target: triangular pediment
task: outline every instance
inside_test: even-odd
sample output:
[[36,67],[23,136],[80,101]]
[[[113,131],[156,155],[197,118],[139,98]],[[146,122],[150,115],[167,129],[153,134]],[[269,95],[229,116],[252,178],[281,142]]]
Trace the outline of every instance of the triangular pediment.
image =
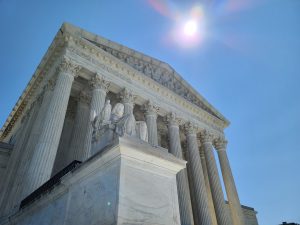
[[63,28],[70,33],[78,36],[88,41],[97,47],[112,55],[117,59],[125,63],[136,70],[172,91],[178,95],[214,116],[222,120],[229,125],[229,121],[210,104],[190,85],[168,64],[122,45],[91,33],[81,29],[69,24],[64,23]]

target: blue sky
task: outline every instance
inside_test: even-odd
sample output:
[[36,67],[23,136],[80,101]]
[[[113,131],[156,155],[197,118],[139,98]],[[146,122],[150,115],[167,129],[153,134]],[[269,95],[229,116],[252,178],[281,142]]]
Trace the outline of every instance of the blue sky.
[[0,64],[1,68],[0,79],[0,121],[2,125],[21,94],[62,23],[65,21],[169,63],[173,67],[197,90],[226,117],[231,121],[231,126],[225,130],[228,141],[228,153],[242,204],[254,207],[258,212],[259,223],[263,225],[278,224],[283,221],[300,222],[300,181],[299,168],[300,150],[299,146],[300,108],[300,24],[300,0],[294,0],[222,0],[208,1],[212,3],[204,5],[205,30],[203,38],[199,44],[187,47],[170,39],[170,33],[178,23],[171,14],[175,12],[183,15],[201,1],[160,1],[163,11],[152,5],[157,1],[136,0],[118,1],[114,0],[106,1],[97,0],[33,1],[0,0]]

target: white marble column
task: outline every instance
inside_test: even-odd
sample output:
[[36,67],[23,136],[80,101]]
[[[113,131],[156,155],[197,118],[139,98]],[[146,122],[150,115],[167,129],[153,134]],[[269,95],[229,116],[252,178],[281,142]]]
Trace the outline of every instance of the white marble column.
[[17,210],[20,202],[22,199],[22,189],[24,181],[25,174],[27,171],[36,145],[38,140],[39,134],[40,136],[41,125],[43,118],[46,113],[52,95],[52,91],[54,87],[54,82],[51,78],[44,87],[41,97],[40,96],[41,105],[39,104],[37,111],[34,116],[30,122],[30,126],[31,128],[28,132],[26,136],[26,141],[22,145],[22,155],[19,160],[16,168],[16,172],[13,185],[11,187],[8,197],[8,199],[5,210],[8,212],[12,209]]
[[203,146],[205,154],[207,169],[212,196],[216,214],[218,225],[230,225],[229,215],[227,210],[221,185],[221,183],[215,159],[213,152],[212,139],[213,138],[211,134],[210,133],[206,131],[202,131],[201,134],[201,142]]
[[157,106],[152,103],[153,102],[147,101],[143,106],[143,108],[145,112],[145,118],[147,126],[148,132],[148,143],[150,143],[152,145],[156,146],[158,145],[158,141],[157,124],[157,113],[159,109]]
[[89,97],[86,93],[82,91],[79,95],[78,98],[74,124],[73,130],[68,156],[68,163],[71,163],[73,160],[84,161],[88,158],[89,153],[90,152],[85,149],[84,143],[85,145],[85,140],[89,124],[90,124],[89,115],[90,117],[90,109],[89,105],[90,101]]
[[92,92],[91,97],[90,110],[89,123],[88,128],[86,133],[86,137],[84,141],[84,149],[88,152],[86,157],[90,157],[92,154],[91,150],[92,136],[93,131],[92,122],[95,116],[100,114],[103,108],[110,83],[104,79],[104,77],[97,73],[93,76],[93,77],[89,82],[90,87]]
[[202,165],[203,174],[204,174],[206,190],[207,190],[209,206],[211,218],[212,220],[212,224],[214,225],[218,225],[217,222],[215,211],[214,207],[213,202],[210,185],[209,182],[208,174],[207,169],[205,157],[203,146],[200,146],[199,150],[200,154],[201,161]]
[[69,149],[72,136],[72,132],[74,125],[76,110],[75,106],[77,106],[73,98],[70,98],[66,114],[63,128],[57,153],[54,165],[51,176],[53,176],[69,164],[68,157],[69,153]]
[[69,58],[64,57],[58,67],[58,73],[55,86],[53,92],[47,111],[42,122],[42,127],[38,142],[34,150],[34,153],[29,166],[28,170],[25,175],[25,181],[22,192],[27,195],[36,189],[44,183],[50,178],[55,159],[62,130],[66,111],[73,81],[75,76],[76,76],[80,67],[72,62]]
[[[181,225],[192,225],[194,224],[192,208],[189,188],[187,175],[186,168],[178,173],[176,177],[177,181],[178,198],[179,204],[180,213]],[[183,159],[183,157],[180,139],[179,126],[180,121],[173,112],[172,114],[167,115],[166,120],[168,126],[169,144],[169,151],[179,159]]]
[[224,138],[219,138],[215,140],[214,144],[218,154],[220,164],[224,182],[225,187],[229,204],[233,223],[235,225],[244,225],[245,223],[244,217],[240,202],[237,191],[232,173],[227,155],[226,150],[227,142]]
[[210,215],[207,194],[205,185],[205,181],[202,169],[201,161],[198,149],[197,136],[197,128],[193,124],[189,122],[189,123],[185,124],[185,128],[187,143],[187,152],[188,166],[190,167],[189,171],[191,171],[193,180],[192,182],[195,196],[195,199],[197,203],[197,208],[199,219],[199,224],[204,225],[211,225],[212,223]]
[[11,155],[9,159],[8,167],[7,167],[5,176],[2,185],[1,183],[0,198],[0,216],[5,215],[11,208],[11,196],[16,193],[11,191],[15,188],[15,184],[17,179],[17,174],[20,167],[20,163],[25,153],[24,148],[27,142],[33,126],[33,122],[35,119],[42,100],[40,95],[36,100],[25,113],[21,120],[21,125],[18,137],[15,144]]

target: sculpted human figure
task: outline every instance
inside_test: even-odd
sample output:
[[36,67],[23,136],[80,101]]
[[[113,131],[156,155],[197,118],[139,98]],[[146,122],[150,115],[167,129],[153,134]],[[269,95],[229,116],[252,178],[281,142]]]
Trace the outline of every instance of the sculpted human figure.
[[122,118],[124,113],[124,105],[121,103],[117,103],[114,107],[111,113],[111,115],[110,119],[112,123],[116,122]]
[[111,108],[110,100],[106,100],[105,104],[100,114],[96,116],[94,120],[92,126],[93,124],[94,129],[99,129],[104,125],[110,123],[111,111],[112,106]]

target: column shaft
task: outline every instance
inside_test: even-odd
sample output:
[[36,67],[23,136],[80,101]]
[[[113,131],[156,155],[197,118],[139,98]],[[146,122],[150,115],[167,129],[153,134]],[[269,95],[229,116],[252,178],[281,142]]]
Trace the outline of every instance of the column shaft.
[[156,146],[158,145],[158,141],[157,122],[157,113],[159,109],[158,107],[149,101],[145,104],[144,103],[145,116],[148,132],[148,142],[152,145]]
[[[187,177],[186,168],[178,173],[176,177],[177,181],[178,197],[180,213],[181,224],[184,225],[190,225],[194,224],[192,209],[188,181]],[[180,140],[179,127],[177,123],[176,122],[176,118],[171,114],[169,118],[167,118],[168,120],[168,124],[169,144],[170,152],[178,158],[183,159],[181,144]]]
[[213,202],[211,190],[208,175],[206,163],[205,156],[203,151],[200,151],[200,156],[202,164],[202,168],[205,180],[205,184],[208,196],[209,207],[211,216],[212,222],[213,225],[218,225],[217,222],[215,211],[214,205]]
[[21,193],[24,181],[25,174],[28,169],[34,150],[36,143],[37,145],[38,138],[40,134],[41,128],[41,124],[45,114],[46,114],[48,107],[50,101],[52,96],[52,90],[54,87],[54,81],[50,79],[46,85],[45,85],[43,93],[40,99],[41,105],[39,104],[37,109],[31,122],[30,121],[31,126],[30,131],[28,131],[26,138],[26,143],[24,142],[22,146],[22,157],[19,161],[16,170],[15,178],[14,182],[10,191],[8,203],[6,205],[6,209],[7,211],[12,208],[18,210],[19,204],[23,197]]
[[157,146],[158,144],[157,127],[157,115],[149,114],[146,113],[145,117],[148,131],[148,142],[152,145]]
[[219,160],[223,177],[225,187],[229,204],[233,223],[235,225],[243,225],[245,224],[244,217],[237,191],[232,173],[227,155],[226,150],[226,146],[227,142],[224,140],[218,140],[215,145],[217,150]]
[[68,109],[66,115],[63,128],[61,137],[58,149],[57,154],[51,176],[55,175],[58,172],[68,165],[69,161],[68,162],[69,149],[70,145],[69,145],[71,138],[73,128],[74,124],[75,114]]
[[205,154],[206,163],[207,165],[207,169],[212,195],[214,205],[217,219],[218,225],[230,225],[228,211],[227,211],[223,193],[219,176],[215,159],[213,152],[213,146],[212,148],[211,138],[212,138],[207,132],[203,132],[201,136],[203,146]]
[[85,139],[84,140],[84,148],[87,153],[86,154],[87,159],[88,157],[92,156],[93,153],[91,151],[92,137],[93,131],[92,122],[95,116],[100,114],[104,106],[105,101],[107,92],[110,84],[105,80],[104,80],[102,76],[98,74],[94,74],[96,75],[91,79],[90,84],[90,86],[92,90],[92,94],[90,106],[90,114],[88,124],[88,126]]
[[186,124],[187,151],[188,161],[188,166],[189,166],[192,173],[193,180],[192,185],[193,183],[194,189],[195,199],[197,203],[197,209],[199,217],[199,224],[204,225],[211,225],[212,223],[209,211],[209,208],[205,183],[204,177],[202,169],[200,157],[198,149],[198,145],[197,141],[196,130],[193,125],[189,123],[190,124]]
[[23,118],[20,134],[15,144],[11,155],[9,161],[4,182],[3,182],[1,190],[0,209],[0,215],[3,215],[9,212],[12,206],[12,197],[16,194],[12,190],[16,188],[15,186],[17,182],[17,175],[19,170],[21,166],[20,163],[26,153],[24,148],[25,147],[32,129],[33,125],[39,106],[41,98],[39,98],[33,105],[33,106],[27,113]]
[[73,160],[84,161],[88,158],[88,152],[85,148],[85,140],[88,127],[90,123],[89,117],[90,115],[90,111],[89,107],[88,96],[84,93],[80,93],[80,95],[78,101],[75,119],[73,130],[72,137],[69,150],[68,159],[68,163],[71,163]]
[[27,172],[26,172],[24,185],[22,193],[26,196],[36,189],[50,178],[56,155],[64,120],[68,102],[70,95],[72,84],[75,74],[78,70],[78,66],[75,65],[69,60],[64,59],[64,60],[60,66],[58,75],[51,100],[49,104],[47,112],[42,123],[41,133],[40,134],[39,139],[35,147],[33,156]]

